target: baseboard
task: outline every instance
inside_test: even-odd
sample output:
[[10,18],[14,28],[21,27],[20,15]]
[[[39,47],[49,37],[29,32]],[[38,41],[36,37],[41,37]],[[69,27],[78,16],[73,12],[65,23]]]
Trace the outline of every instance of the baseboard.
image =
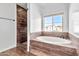
[[0,50],[0,52],[3,52],[12,48],[16,47],[16,45],[13,45],[13,46],[6,48],[2,50]]

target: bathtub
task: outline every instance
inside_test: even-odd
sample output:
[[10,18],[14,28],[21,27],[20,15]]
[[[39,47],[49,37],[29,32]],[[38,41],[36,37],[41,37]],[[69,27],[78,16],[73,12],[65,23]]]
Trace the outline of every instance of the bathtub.
[[65,39],[57,37],[44,36],[39,36],[38,38],[37,36],[35,40],[34,38],[34,40],[46,43],[51,44],[59,45],[63,46],[75,48],[71,45],[72,41],[70,40]]

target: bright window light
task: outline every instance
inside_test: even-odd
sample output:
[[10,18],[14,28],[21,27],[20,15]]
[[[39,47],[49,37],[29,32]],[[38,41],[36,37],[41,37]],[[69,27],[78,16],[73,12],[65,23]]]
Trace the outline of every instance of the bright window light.
[[64,16],[60,15],[55,15],[53,16],[48,16],[44,17],[43,24],[43,29],[44,31],[53,32],[62,32],[63,28],[62,30],[63,25],[62,27],[62,22],[63,18],[62,17]]

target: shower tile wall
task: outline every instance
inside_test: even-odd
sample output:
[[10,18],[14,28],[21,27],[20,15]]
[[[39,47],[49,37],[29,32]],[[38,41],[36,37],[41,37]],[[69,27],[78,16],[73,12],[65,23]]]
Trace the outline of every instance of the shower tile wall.
[[22,7],[18,5],[17,6],[17,43],[22,43],[26,41],[27,39],[27,10]]

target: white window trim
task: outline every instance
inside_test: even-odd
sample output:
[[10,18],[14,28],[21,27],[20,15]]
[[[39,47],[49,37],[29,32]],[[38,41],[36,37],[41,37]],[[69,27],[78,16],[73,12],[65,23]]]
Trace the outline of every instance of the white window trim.
[[[52,16],[52,21],[53,19],[53,16],[59,15],[63,15],[64,17],[64,12],[60,13],[58,13],[50,15],[44,16],[43,15],[42,24],[42,31],[44,31],[44,17]],[[63,30],[64,24],[63,25],[64,21],[63,23],[64,18],[62,17],[63,18],[62,21],[62,33],[64,29]],[[52,22],[53,25],[53,20]],[[53,28],[52,29],[53,31]]]

